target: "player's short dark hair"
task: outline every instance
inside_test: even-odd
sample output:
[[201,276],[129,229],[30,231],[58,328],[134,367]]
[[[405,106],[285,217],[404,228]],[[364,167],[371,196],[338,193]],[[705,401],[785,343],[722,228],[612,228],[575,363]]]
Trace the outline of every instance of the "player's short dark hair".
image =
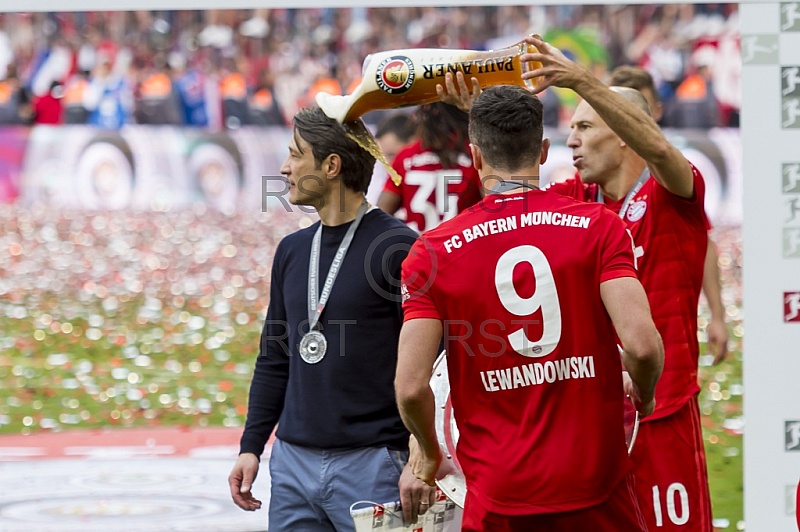
[[634,66],[624,65],[618,67],[611,72],[608,85],[613,86],[633,88],[641,92],[644,88],[650,90],[654,97],[656,102],[660,102],[659,94],[655,87],[655,83],[652,76],[643,68]]
[[480,148],[483,157],[490,166],[509,173],[537,163],[541,154],[543,134],[543,105],[537,97],[522,87],[511,85],[500,85],[486,88],[475,100],[470,111],[469,136],[472,143]]
[[406,113],[396,113],[385,118],[379,123],[375,137],[379,139],[385,135],[390,133],[396,135],[399,140],[403,143],[408,143],[415,132],[416,124],[413,115]]
[[340,175],[345,186],[359,192],[366,192],[369,186],[374,168],[375,158],[362,148],[353,140],[346,136],[346,132],[343,126],[335,120],[330,118],[318,107],[300,109],[293,118],[294,133],[304,139],[311,147],[313,156],[317,166],[321,166],[323,160],[331,154],[337,154],[341,159],[341,168]]

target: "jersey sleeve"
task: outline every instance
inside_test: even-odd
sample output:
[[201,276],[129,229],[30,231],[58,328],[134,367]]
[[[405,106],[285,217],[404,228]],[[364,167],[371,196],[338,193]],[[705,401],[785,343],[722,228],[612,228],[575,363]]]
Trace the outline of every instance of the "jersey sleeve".
[[680,215],[683,219],[707,232],[710,226],[704,210],[705,190],[705,183],[702,175],[697,168],[691,164],[694,186],[694,195],[690,198],[685,198],[672,194],[665,188],[658,183],[654,188],[654,193],[661,201],[672,206]]
[[432,290],[436,275],[437,255],[430,242],[424,236],[417,239],[402,264],[402,284],[401,288],[403,305],[404,321],[423,318],[441,319],[433,297]]
[[565,181],[548,185],[545,190],[551,192],[564,196],[572,198],[578,201],[589,201],[592,199],[587,197],[587,186],[577,178],[572,178]]
[[634,245],[632,237],[624,222],[608,210],[603,217],[607,225],[600,257],[601,268],[600,283],[613,279],[625,277],[637,277],[634,254]]

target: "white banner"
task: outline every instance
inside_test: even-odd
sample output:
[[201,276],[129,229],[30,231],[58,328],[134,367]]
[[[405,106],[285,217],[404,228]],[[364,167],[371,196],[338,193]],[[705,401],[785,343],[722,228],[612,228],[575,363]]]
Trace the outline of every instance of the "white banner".
[[747,424],[744,439],[745,518],[748,531],[796,532],[795,506],[797,485],[800,478],[800,387],[797,382],[800,371],[800,74],[800,2],[741,5],[742,79],[742,130],[744,187],[743,266],[746,320],[744,380],[744,410]]

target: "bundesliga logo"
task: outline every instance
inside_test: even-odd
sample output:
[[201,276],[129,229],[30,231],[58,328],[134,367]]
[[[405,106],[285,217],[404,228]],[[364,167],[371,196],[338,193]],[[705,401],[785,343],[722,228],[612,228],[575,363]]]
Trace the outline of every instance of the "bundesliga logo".
[[787,323],[795,322],[800,323],[800,292],[784,292],[784,321]]
[[800,421],[794,420],[790,421],[785,421],[785,451],[800,451]]
[[402,94],[409,90],[413,84],[415,79],[415,71],[413,63],[408,57],[402,56],[393,56],[382,61],[377,69],[376,76],[376,82],[381,89],[389,94],[396,95]]

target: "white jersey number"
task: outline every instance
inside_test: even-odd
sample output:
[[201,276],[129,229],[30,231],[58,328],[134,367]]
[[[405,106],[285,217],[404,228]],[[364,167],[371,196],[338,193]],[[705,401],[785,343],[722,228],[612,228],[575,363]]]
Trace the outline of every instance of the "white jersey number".
[[[511,347],[520,354],[527,357],[543,357],[553,352],[560,341],[562,326],[559,300],[551,267],[543,252],[535,246],[525,245],[513,248],[502,255],[496,266],[495,281],[499,298],[504,307],[512,314],[523,317],[529,317],[540,309],[542,310],[542,338],[537,342],[533,342],[527,338],[523,327],[508,335]],[[529,298],[524,298],[519,295],[513,283],[513,273],[516,266],[526,262],[531,265],[535,276],[536,290]]]
[[[668,517],[673,524],[678,525],[683,525],[688,522],[690,513],[689,508],[689,503],[687,490],[683,484],[676,482],[669,485],[667,489],[665,499]],[[662,527],[663,523],[662,504],[660,498],[660,491],[658,485],[652,486],[653,500],[656,523],[656,527]],[[676,501],[676,493],[677,495],[677,504]]]
[[[442,221],[446,221],[458,214],[458,195],[449,193],[449,184],[460,184],[464,178],[459,168],[434,171],[418,171],[412,170],[407,172],[404,178],[405,184],[418,186],[409,204],[410,211],[424,216],[425,222],[424,230],[429,230],[439,225]],[[419,232],[420,228],[413,222],[408,225]],[[434,203],[429,202],[430,197],[435,191]]]

